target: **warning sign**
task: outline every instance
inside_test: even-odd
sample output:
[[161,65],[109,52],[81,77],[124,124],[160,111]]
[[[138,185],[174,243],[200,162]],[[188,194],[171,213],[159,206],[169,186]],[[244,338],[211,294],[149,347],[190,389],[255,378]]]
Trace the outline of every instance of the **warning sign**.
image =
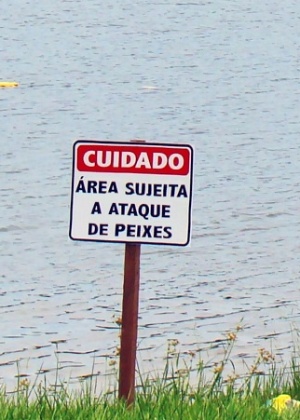
[[193,172],[193,148],[189,145],[94,141],[76,141],[73,148],[73,168],[71,201],[70,238],[74,240],[154,244],[186,246],[190,242],[191,228],[192,188]]

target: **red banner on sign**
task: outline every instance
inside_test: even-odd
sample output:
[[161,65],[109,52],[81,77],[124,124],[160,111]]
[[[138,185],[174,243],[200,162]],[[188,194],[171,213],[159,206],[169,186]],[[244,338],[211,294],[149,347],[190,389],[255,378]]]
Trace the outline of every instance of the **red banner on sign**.
[[113,173],[126,173],[149,174],[180,175],[184,176],[189,173],[191,162],[190,149],[182,147],[168,147],[136,145],[96,144],[78,145],[77,152],[77,170],[82,172]]

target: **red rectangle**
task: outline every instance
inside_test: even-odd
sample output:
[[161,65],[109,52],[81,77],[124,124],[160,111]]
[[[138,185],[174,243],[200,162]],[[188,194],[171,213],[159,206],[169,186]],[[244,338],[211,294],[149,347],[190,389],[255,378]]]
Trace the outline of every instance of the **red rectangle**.
[[86,172],[107,173],[125,173],[148,174],[175,175],[179,175],[183,176],[189,173],[191,166],[191,149],[186,147],[159,146],[136,144],[131,145],[129,144],[99,144],[80,144],[77,148],[77,154],[76,165],[78,171]]

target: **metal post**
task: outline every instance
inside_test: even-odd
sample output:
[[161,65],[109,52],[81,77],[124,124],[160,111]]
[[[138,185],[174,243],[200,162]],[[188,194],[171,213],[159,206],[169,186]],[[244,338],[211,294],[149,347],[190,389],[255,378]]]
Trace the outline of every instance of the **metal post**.
[[140,244],[136,244],[126,243],[125,248],[124,275],[123,295],[122,316],[121,342],[119,376],[119,399],[125,399],[128,406],[133,404],[135,396],[135,374],[138,320],[139,294],[140,272]]

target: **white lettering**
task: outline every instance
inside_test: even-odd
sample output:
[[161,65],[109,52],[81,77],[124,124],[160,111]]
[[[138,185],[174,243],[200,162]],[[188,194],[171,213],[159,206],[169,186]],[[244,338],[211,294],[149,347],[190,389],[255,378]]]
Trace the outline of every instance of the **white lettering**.
[[134,153],[132,152],[124,151],[126,152],[122,152],[121,159],[121,167],[126,168],[132,167],[135,165],[136,161],[136,157]]
[[90,168],[100,167],[101,168],[134,168],[139,169],[143,168],[151,170],[160,170],[168,167],[173,171],[180,171],[185,165],[184,156],[179,153],[174,153],[169,156],[161,152],[156,152],[150,153],[146,151],[136,152],[129,151],[93,150],[89,150],[84,153],[83,160],[84,165]]
[[168,160],[166,155],[162,153],[154,153],[153,156],[153,161],[152,165],[153,169],[161,169],[167,166]]
[[104,158],[104,152],[102,151],[98,151],[97,154],[97,165],[100,167],[109,167],[111,164],[112,156],[112,152],[110,151],[106,151],[105,154],[105,161]]
[[142,166],[146,168],[151,169],[151,166],[148,155],[146,152],[142,152],[139,157],[136,163],[136,168],[141,168]]
[[115,151],[114,154],[113,163],[113,167],[119,167],[119,157],[120,153],[117,151]]
[[[171,169],[176,170],[178,170],[182,168],[184,164],[184,159],[182,155],[178,154],[174,153],[176,154],[172,154],[169,158],[169,162],[168,162]],[[177,165],[176,163],[177,160]]]
[[95,167],[95,162],[91,162],[90,159],[91,156],[95,156],[95,151],[89,151],[85,153],[83,159],[85,165],[89,167]]

